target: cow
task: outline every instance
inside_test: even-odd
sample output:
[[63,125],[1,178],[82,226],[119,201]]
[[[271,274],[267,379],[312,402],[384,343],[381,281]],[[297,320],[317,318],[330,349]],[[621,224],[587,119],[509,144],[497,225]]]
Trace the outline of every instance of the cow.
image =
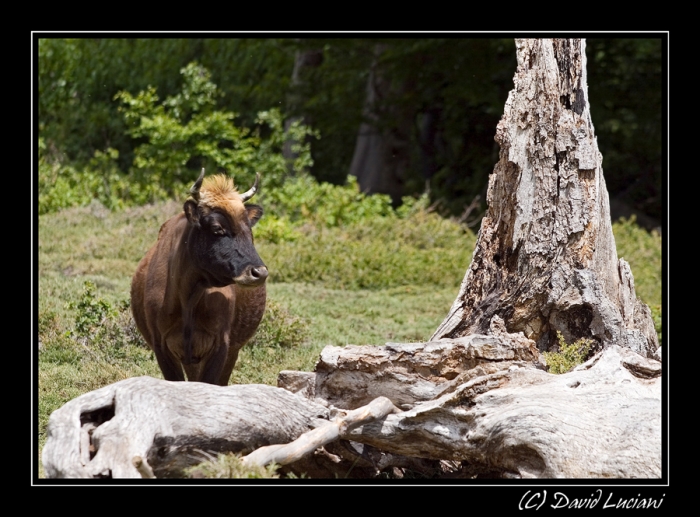
[[224,175],[215,175],[204,178],[205,172],[203,168],[201,174],[190,190],[190,197],[185,201],[182,212],[161,225],[157,241],[140,262],[133,277],[131,287],[131,308],[137,327],[154,353],[165,380],[180,381],[188,380],[227,386],[240,350],[255,333],[265,311],[267,269],[256,251],[251,230],[263,213],[261,206],[246,203],[258,189],[260,174],[256,173],[255,183],[249,191],[239,194],[231,178]]

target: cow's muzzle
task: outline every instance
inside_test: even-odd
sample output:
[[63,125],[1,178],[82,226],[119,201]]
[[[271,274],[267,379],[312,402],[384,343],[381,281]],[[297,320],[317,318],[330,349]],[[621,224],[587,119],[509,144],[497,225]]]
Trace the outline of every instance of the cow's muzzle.
[[246,286],[258,286],[263,284],[266,280],[268,276],[268,270],[266,266],[262,266],[252,267],[252,266],[245,269],[244,273],[234,278],[234,282],[239,285]]

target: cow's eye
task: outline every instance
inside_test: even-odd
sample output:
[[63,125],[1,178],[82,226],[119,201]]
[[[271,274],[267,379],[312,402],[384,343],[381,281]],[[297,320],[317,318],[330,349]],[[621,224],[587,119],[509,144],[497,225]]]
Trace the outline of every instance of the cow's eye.
[[226,233],[225,232],[222,226],[218,224],[213,224],[211,227],[211,231],[216,235],[223,235]]

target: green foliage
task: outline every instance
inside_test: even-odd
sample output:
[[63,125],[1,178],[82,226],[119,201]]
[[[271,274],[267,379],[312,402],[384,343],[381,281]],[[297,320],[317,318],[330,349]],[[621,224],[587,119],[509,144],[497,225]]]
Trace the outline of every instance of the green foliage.
[[389,195],[367,195],[361,192],[356,177],[348,176],[345,185],[336,185],[317,181],[307,173],[288,178],[279,188],[265,189],[259,199],[265,209],[265,215],[258,224],[255,231],[256,237],[264,241],[273,243],[292,242],[305,238],[309,233],[311,228],[320,229],[341,228],[370,221],[405,219],[422,210],[427,210],[428,195],[417,198],[406,197],[403,204],[394,211]]
[[[135,95],[125,91],[118,92],[115,97],[120,103],[128,134],[141,144],[133,150],[134,160],[130,175],[124,175],[119,168],[119,152],[115,149],[95,150],[91,159],[83,166],[66,165],[67,157],[43,139],[39,139],[39,213],[43,214],[74,206],[86,206],[95,198],[109,209],[183,196],[203,166],[210,172],[220,170],[236,177],[238,185],[252,183],[255,171],[263,171],[265,189],[274,189],[282,185],[289,174],[302,174],[311,167],[310,141],[319,134],[296,120],[285,129],[282,113],[277,109],[262,111],[257,115],[252,129],[234,124],[236,113],[215,110],[223,94],[211,80],[211,74],[203,67],[194,62],[181,69],[183,84],[181,91],[160,102],[155,87],[149,87]],[[295,158],[287,160],[282,153],[287,144]]]
[[267,346],[292,347],[301,345],[308,338],[309,332],[309,322],[304,318],[294,315],[284,306],[273,300],[268,300],[266,306],[265,313],[255,335],[248,346]]
[[570,344],[566,343],[561,332],[557,331],[557,335],[559,344],[559,352],[543,352],[549,373],[558,374],[566,373],[584,362],[593,344],[592,340],[582,338]]
[[78,336],[84,337],[88,337],[95,334],[103,325],[108,316],[112,316],[114,312],[113,306],[101,298],[96,298],[94,292],[96,287],[94,283],[88,280],[84,284],[84,291],[79,301],[74,303],[69,303],[69,308],[77,311],[75,323],[75,331]]
[[277,471],[278,465],[274,464],[268,465],[264,467],[255,465],[251,466],[243,464],[241,456],[234,454],[219,454],[216,459],[203,462],[198,465],[186,469],[186,474],[191,478],[220,479],[224,478],[229,479],[233,478],[238,479],[274,479],[279,478]]
[[40,138],[39,143],[38,212],[43,214],[74,206],[85,206],[96,200],[109,209],[122,208],[128,201],[139,204],[145,201],[144,196],[139,194],[139,190],[130,184],[126,177],[120,173],[117,165],[118,151],[109,147],[106,151],[96,151],[85,167],[77,168],[64,163],[64,157],[55,149],[49,150],[43,138]]
[[[162,99],[172,98],[174,106],[163,105],[164,112],[194,109],[204,112],[236,113],[236,128],[262,128],[261,139],[270,131],[258,115],[274,106],[321,132],[323,139],[293,138],[300,145],[312,145],[308,160],[300,168],[310,167],[315,178],[337,184],[344,183],[353,154],[360,122],[372,120],[379,131],[397,136],[407,151],[407,168],[404,179],[405,195],[422,193],[429,178],[433,200],[444,199],[443,208],[456,215],[479,194],[483,200],[488,176],[499,152],[492,138],[516,69],[514,43],[509,39],[452,38],[112,38],[43,38],[38,40],[39,133],[49,146],[66,153],[61,163],[81,171],[98,151],[117,150],[115,162],[124,176],[134,162],[134,149],[144,142],[127,134],[128,126],[113,99],[118,92],[148,92],[151,85]],[[587,39],[588,78],[592,117],[605,163],[606,181],[611,195],[621,194],[638,209],[662,220],[662,97],[664,44],[661,35],[645,38]],[[212,75],[194,77],[191,90],[183,90],[180,70],[195,60]],[[381,102],[371,105],[365,103],[369,74],[382,86]],[[298,70],[292,82],[296,56],[308,51],[318,53],[319,58]],[[161,192],[134,192],[132,188],[127,194],[150,200],[160,199]],[[217,141],[202,152],[208,155],[223,154]],[[231,125],[231,119],[212,120],[212,127]],[[76,206],[59,200],[68,196],[64,188],[55,206]],[[192,99],[214,99],[217,104],[193,104]],[[252,181],[254,169],[247,169],[242,182]],[[149,176],[141,186],[155,185],[158,180]],[[214,83],[222,96],[206,91]],[[159,189],[177,191],[172,185],[158,184]],[[196,162],[186,167],[196,178]],[[284,163],[277,154],[276,169]]]
[[586,53],[588,57],[588,80],[592,119],[595,126],[598,144],[604,157],[605,176],[608,190],[639,210],[662,222],[664,214],[662,183],[664,178],[662,146],[664,102],[663,97],[664,72],[663,67],[663,42],[661,36],[649,38],[614,38],[610,39],[586,38]]
[[[135,179],[139,184],[159,186],[171,193],[185,191],[203,167],[210,171],[222,170],[237,178],[239,184],[242,176],[252,182],[255,171],[263,171],[266,189],[280,186],[288,174],[303,171],[312,165],[308,138],[318,135],[297,121],[285,131],[283,117],[277,108],[258,113],[254,129],[236,126],[234,120],[237,116],[234,112],[216,110],[217,102],[223,94],[211,80],[211,73],[195,61],[182,69],[184,84],[180,93],[168,97],[161,103],[154,87],[150,87],[134,96],[123,90],[114,97],[123,104],[120,108],[129,127],[128,134],[142,142],[134,151],[134,163]],[[283,147],[289,140],[297,157],[290,161],[283,156]]]
[[457,287],[469,264],[475,240],[474,234],[463,226],[425,210],[420,210],[405,219],[394,216],[381,216],[369,217],[341,226],[306,225],[297,227],[294,240],[269,242],[261,238],[256,239],[258,251],[268,265],[271,280],[277,282],[308,282],[332,286],[337,289],[380,289],[406,285],[431,285],[437,287]]
[[294,224],[304,224],[327,228],[337,227],[368,220],[375,217],[393,216],[390,197],[381,195],[369,196],[360,192],[356,177],[348,176],[346,185],[334,185],[327,183],[320,183],[308,175],[300,175],[289,179],[279,188],[266,191],[260,200],[265,204],[266,212],[280,218],[285,218]]
[[68,308],[76,312],[74,329],[69,333],[79,338],[83,341],[93,345],[101,350],[101,354],[105,360],[110,361],[117,357],[124,357],[123,347],[127,345],[141,346],[145,344],[137,330],[131,316],[128,300],[123,300],[116,306],[106,300],[95,295],[96,284],[89,280],[84,282],[84,290],[77,302],[69,302]]
[[112,148],[119,150],[120,170],[125,174],[133,157],[131,144],[123,118],[117,114],[117,105],[111,100],[119,90],[126,89],[137,91],[155,83],[161,91],[174,92],[179,78],[178,70],[194,58],[199,40],[180,39],[124,38],[43,38],[38,40],[39,126],[41,136],[67,154],[67,161],[77,167],[84,166],[97,150]]

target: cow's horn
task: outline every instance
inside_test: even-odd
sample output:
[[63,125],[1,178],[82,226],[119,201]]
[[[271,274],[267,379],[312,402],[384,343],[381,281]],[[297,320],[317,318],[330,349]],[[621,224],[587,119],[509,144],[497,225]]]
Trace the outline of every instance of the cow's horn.
[[194,199],[195,201],[199,201],[199,197],[200,189],[205,174],[205,170],[203,167],[200,175],[196,181],[193,185],[190,190],[190,194]]
[[244,202],[248,200],[253,197],[253,196],[257,191],[260,177],[260,173],[256,171],[256,178],[253,186],[247,191],[245,193],[241,194],[241,198]]

